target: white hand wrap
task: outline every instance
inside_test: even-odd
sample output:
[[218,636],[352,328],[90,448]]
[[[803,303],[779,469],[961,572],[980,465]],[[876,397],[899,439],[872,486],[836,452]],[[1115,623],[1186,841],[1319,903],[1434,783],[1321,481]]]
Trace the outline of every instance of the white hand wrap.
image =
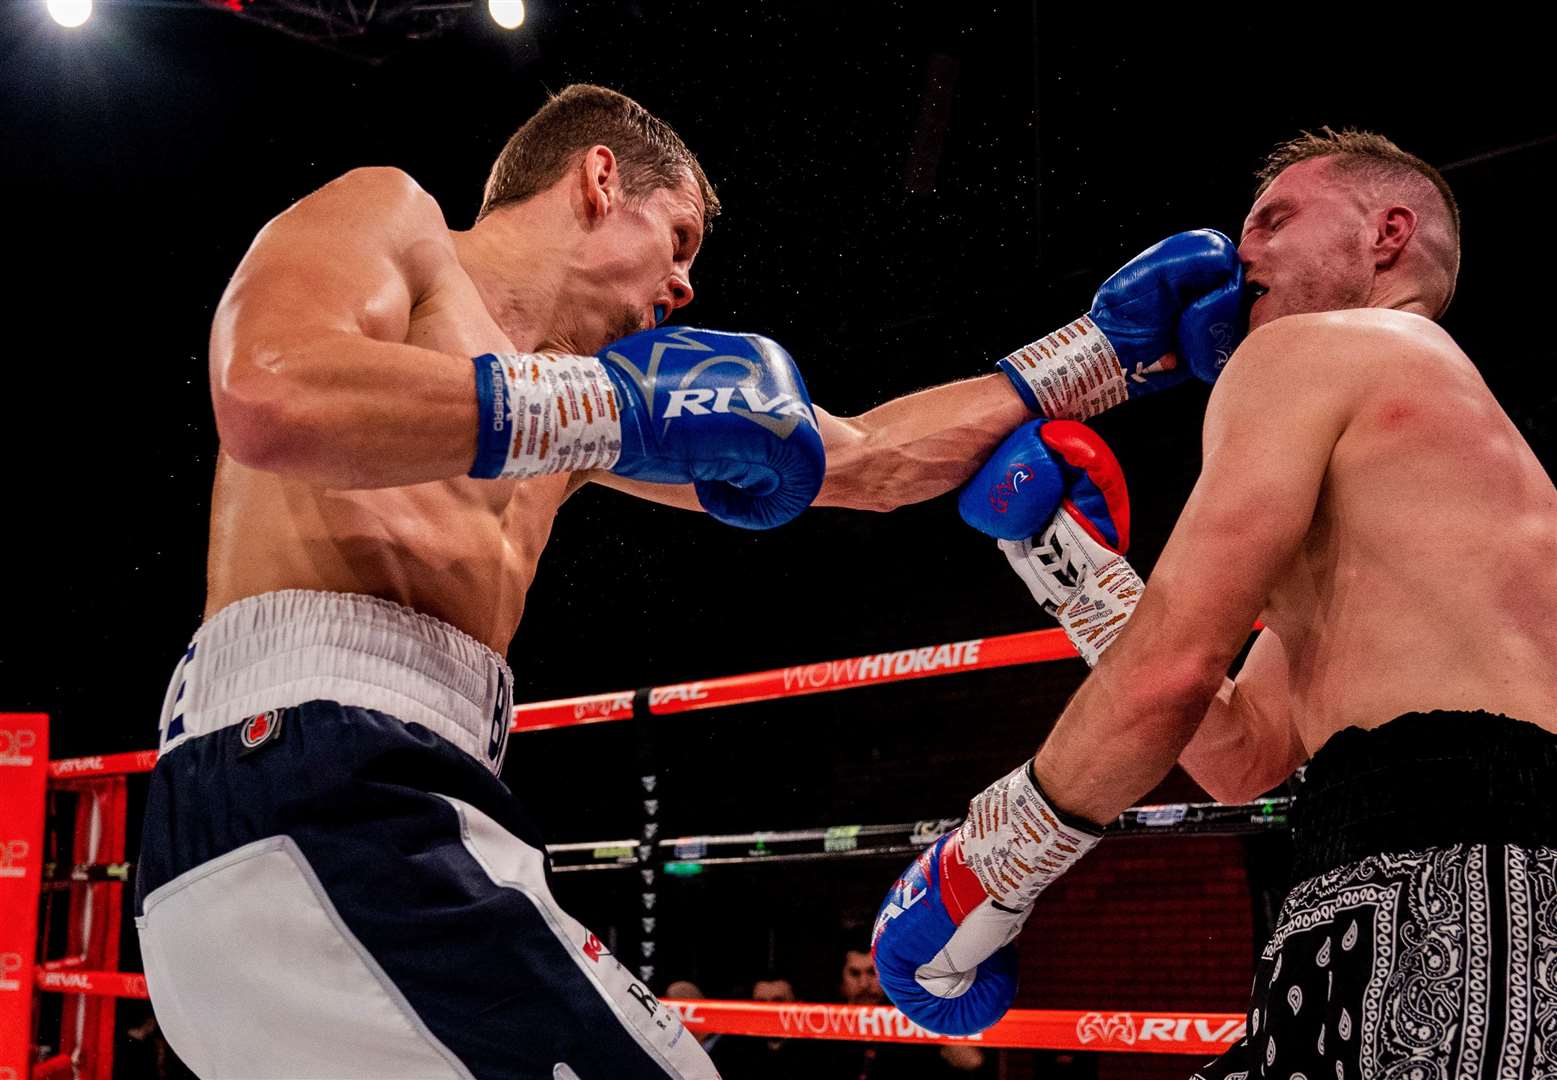
[[1114,347],[1089,316],[1084,315],[1072,323],[1045,336],[1008,355],[1000,364],[1007,374],[1021,379],[1030,390],[1039,412],[1051,419],[1086,419],[1126,401],[1128,394],[1126,377]]
[[482,478],[519,478],[612,467],[621,455],[621,429],[615,390],[602,363],[592,356],[506,353],[475,357],[480,427],[477,458],[470,475]]
[[1041,536],[1023,541],[997,541],[1000,548],[1035,598],[1057,621],[1088,666],[1095,666],[1101,654],[1123,629],[1145,586],[1126,559],[1094,539],[1066,509],[1060,509]]
[[958,836],[963,858],[994,902],[1015,912],[1030,908],[1041,892],[1096,844],[1102,836],[1102,829],[1090,823],[1065,822],[1032,780],[1029,762],[1024,764],[974,798]]
[[980,965],[1019,934],[1041,892],[1100,841],[1102,830],[1088,822],[1065,822],[1033,782],[1030,765],[1026,763],[975,797],[954,841],[943,848],[942,889],[957,894],[947,908],[967,902],[967,894],[955,888],[952,879],[970,871],[985,895],[962,912],[955,931],[936,955],[916,969],[915,980],[931,993],[944,998],[958,997],[972,987]]

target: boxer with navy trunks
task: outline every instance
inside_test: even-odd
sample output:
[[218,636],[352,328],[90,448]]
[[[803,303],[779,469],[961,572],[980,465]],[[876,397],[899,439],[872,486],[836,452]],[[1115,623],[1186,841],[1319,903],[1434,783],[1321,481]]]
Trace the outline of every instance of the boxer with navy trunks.
[[[205,618],[168,686],[138,865],[136,918],[152,1003],[171,1046],[199,1075],[211,1077],[714,1077],[714,1067],[676,1015],[552,899],[544,841],[500,777],[515,684],[505,657],[555,513],[573,490],[592,481],[755,529],[781,525],[812,503],[882,510],[952,490],[1012,430],[1036,413],[1085,415],[1100,392],[1122,399],[1206,372],[1163,352],[1149,356],[1126,392],[1118,365],[1104,382],[1046,387],[1041,402],[997,374],[925,390],[846,419],[813,407],[795,362],[770,338],[660,325],[691,300],[690,266],[720,204],[696,160],[671,128],[619,93],[581,84],[556,94],[513,136],[493,167],[475,226],[452,232],[436,202],[398,169],[356,169],[300,201],[260,231],[215,313],[209,360],[220,450],[214,487]],[[1179,241],[1176,304],[1237,303],[1238,261],[1227,239],[1202,234]],[[1137,288],[1153,293],[1168,264],[1141,267]]]
[[[997,539],[1009,562],[1094,668],[1034,757],[974,799],[964,825],[938,839],[894,884],[876,921],[875,955],[882,985],[901,1009],[932,1030],[964,1033],[988,1027],[1010,1006],[1015,990],[1015,939],[1043,888],[1096,845],[1104,825],[1158,784],[1176,761],[1218,800],[1249,801],[1308,763],[1292,817],[1296,879],[1258,964],[1244,1038],[1196,1075],[1204,1080],[1388,1080],[1557,1078],[1557,618],[1557,489],[1467,357],[1436,322],[1450,303],[1459,267],[1459,209],[1438,171],[1375,133],[1325,130],[1281,145],[1269,159],[1239,247],[1249,288],[1249,332],[1217,379],[1205,417],[1202,474],[1147,584],[1124,561],[1130,522],[1123,473],[1107,447],[1083,424],[1036,421],[1015,431],[961,493],[964,519]],[[1264,624],[1235,678],[1227,676],[1257,617]],[[1013,469],[1035,480],[1011,491]]]

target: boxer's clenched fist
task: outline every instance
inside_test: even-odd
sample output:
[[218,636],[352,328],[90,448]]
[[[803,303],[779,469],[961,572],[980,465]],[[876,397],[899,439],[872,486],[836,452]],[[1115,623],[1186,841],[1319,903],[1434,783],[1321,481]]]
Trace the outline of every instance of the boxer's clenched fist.
[[476,358],[480,434],[473,477],[521,477],[594,468],[653,483],[692,483],[703,508],[720,521],[747,528],[769,528],[788,521],[809,506],[821,487],[826,455],[806,388],[794,362],[779,344],[762,336],[685,328],[654,328],[617,341],[593,357],[540,354],[487,355]]
[[1212,383],[1246,332],[1242,266],[1234,242],[1218,231],[1206,229],[1176,234],[1142,252],[1113,274],[1098,290],[1088,314],[1003,358],[998,365],[1031,410],[1052,419],[1085,419],[1121,403],[1195,377]]

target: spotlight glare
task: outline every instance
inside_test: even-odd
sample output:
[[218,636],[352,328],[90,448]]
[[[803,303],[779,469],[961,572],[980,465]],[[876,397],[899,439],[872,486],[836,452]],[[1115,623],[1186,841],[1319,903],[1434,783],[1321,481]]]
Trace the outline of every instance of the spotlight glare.
[[525,17],[525,10],[523,0],[489,0],[488,4],[490,16],[502,28],[508,30],[515,30],[523,24]]
[[62,27],[73,28],[83,25],[92,13],[92,0],[47,0],[47,9],[52,18]]

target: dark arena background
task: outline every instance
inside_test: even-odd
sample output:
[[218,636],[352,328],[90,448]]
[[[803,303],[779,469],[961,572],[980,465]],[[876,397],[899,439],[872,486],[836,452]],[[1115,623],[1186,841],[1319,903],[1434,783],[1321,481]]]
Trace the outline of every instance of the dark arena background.
[[[85,26],[66,30],[33,0],[0,4],[0,97],[6,249],[14,265],[5,301],[6,568],[0,635],[0,711],[49,714],[52,760],[152,749],[166,680],[202,613],[210,492],[217,447],[206,366],[207,333],[219,295],[257,229],[292,202],[356,165],[400,166],[439,200],[453,229],[470,226],[492,157],[549,92],[583,80],[622,90],[674,125],[703,163],[726,208],[695,265],[696,301],[676,322],[771,335],[794,355],[818,404],[846,416],[918,388],[987,372],[997,358],[1086,310],[1095,287],[1124,260],[1169,233],[1208,225],[1238,236],[1261,158],[1275,143],[1323,125],[1374,128],[1443,170],[1463,210],[1463,268],[1448,327],[1550,472],[1557,459],[1557,369],[1544,333],[1556,232],[1557,122],[1544,37],[1478,8],[1470,21],[1351,8],[1178,6],[1146,16],[1087,5],[532,1],[518,30],[501,30],[482,3],[345,0],[99,0]],[[884,888],[938,820],[959,818],[971,796],[1033,751],[1086,670],[1073,659],[513,735],[503,776],[557,846],[557,898],[660,992],[685,979],[703,999],[748,999],[756,978],[785,977],[803,1002],[838,1002],[846,947],[865,941]],[[885,514],[820,509],[764,534],[587,487],[560,511],[510,657],[522,703],[782,669],[802,683],[813,663],[1021,633],[1049,626],[989,540],[961,524],[952,495]],[[1206,1055],[1144,1053],[1143,1017],[1244,1011],[1257,946],[1284,891],[1287,853],[1278,809],[1238,832],[1112,838],[1045,896],[1023,935],[1019,1008],[1097,1012],[1085,1049],[983,1049],[977,1069],[959,1074],[932,1045],[878,1064],[845,1052],[807,1077],[1185,1078]],[[1125,465],[1134,507],[1133,564],[1147,576],[1196,478],[1205,387],[1195,383],[1095,420]],[[86,1045],[90,1076],[180,1076],[141,999],[38,993],[31,1036],[43,1057]],[[124,904],[136,851],[145,774],[128,776],[126,850],[83,859],[79,789],[51,789],[41,961],[74,949],[71,864],[90,862],[98,910]],[[140,971],[130,923],[100,968]],[[1209,801],[1177,771],[1148,802]],[[1473,533],[1443,535],[1468,561],[1487,556]],[[711,838],[639,853],[646,821],[659,839]],[[84,1044],[72,1027],[85,1015],[105,1036]]]

